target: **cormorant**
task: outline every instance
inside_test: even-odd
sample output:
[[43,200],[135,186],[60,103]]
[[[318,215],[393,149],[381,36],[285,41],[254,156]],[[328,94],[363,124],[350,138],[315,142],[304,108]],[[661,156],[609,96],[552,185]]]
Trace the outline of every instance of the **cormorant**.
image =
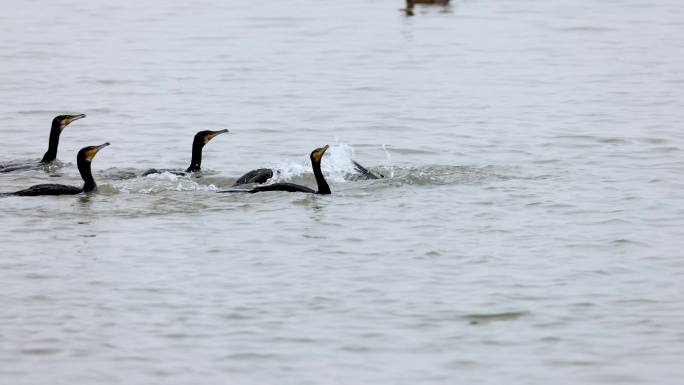
[[313,172],[317,182],[317,190],[314,190],[308,187],[291,183],[277,183],[255,187],[249,190],[230,190],[218,191],[223,193],[232,192],[240,192],[253,193],[269,191],[304,192],[302,193],[320,194],[324,195],[331,194],[331,191],[323,176],[320,165],[321,159],[329,147],[327,144],[326,146],[313,150],[310,155]]
[[84,183],[83,187],[72,186],[57,184],[41,184],[32,186],[26,189],[5,195],[30,196],[57,195],[74,195],[84,192],[88,193],[94,191],[97,187],[91,172],[91,162],[99,150],[111,144],[108,142],[98,146],[90,146],[82,148],[77,155],[77,166]]
[[158,173],[167,172],[182,176],[186,173],[196,172],[201,170],[202,154],[203,147],[212,139],[218,135],[228,132],[227,128],[222,130],[214,131],[206,130],[197,132],[194,137],[192,148],[192,156],[190,166],[183,173],[183,171],[167,169],[151,169],[144,172],[141,176],[145,176]]
[[246,173],[237,179],[233,185],[234,186],[253,183],[258,184],[262,184],[266,182],[273,177],[274,173],[273,169],[263,168],[253,170]]
[[[274,170],[266,168],[262,168],[250,171],[240,177],[234,182],[233,187],[245,184],[263,184],[273,177],[274,173]],[[377,179],[384,178],[384,175],[377,176],[372,172],[355,161],[353,159],[352,161],[355,170],[359,173],[361,179]]]
[[63,129],[75,120],[78,120],[86,117],[85,113],[76,115],[60,115],[54,118],[52,122],[48,148],[40,162],[37,164],[29,163],[0,165],[0,173],[5,173],[19,170],[34,169],[52,162],[56,159],[60,135]]

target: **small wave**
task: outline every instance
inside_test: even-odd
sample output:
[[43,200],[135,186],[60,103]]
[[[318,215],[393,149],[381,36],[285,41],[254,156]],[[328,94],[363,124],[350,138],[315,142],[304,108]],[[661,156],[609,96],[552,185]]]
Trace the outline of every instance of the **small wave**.
[[97,79],[93,81],[98,84],[107,85],[123,85],[136,84],[141,82],[139,81],[128,79]]
[[475,184],[479,184],[489,180],[498,179],[507,179],[507,177],[501,174],[492,166],[477,167],[467,166],[439,165],[429,165],[431,166],[413,167],[391,167],[391,169],[381,167],[379,172],[385,172],[394,176],[390,179],[392,184],[425,185]]
[[20,350],[20,353],[27,355],[34,355],[39,356],[50,355],[54,355],[60,353],[62,350],[58,348],[44,347],[40,347],[42,348],[24,348]]
[[597,33],[601,33],[615,31],[615,29],[603,26],[581,25],[576,26],[556,28],[556,30],[563,32],[580,32]]
[[636,240],[628,239],[617,239],[610,242],[610,243],[615,246],[637,246],[648,247],[648,244]]
[[493,313],[487,313],[469,314],[462,317],[468,321],[472,324],[478,324],[491,322],[498,321],[505,321],[516,320],[524,316],[530,315],[528,311],[512,311],[511,312]]
[[61,111],[49,110],[20,110],[15,112],[16,114],[23,115],[44,115],[42,114],[58,115],[62,113]]

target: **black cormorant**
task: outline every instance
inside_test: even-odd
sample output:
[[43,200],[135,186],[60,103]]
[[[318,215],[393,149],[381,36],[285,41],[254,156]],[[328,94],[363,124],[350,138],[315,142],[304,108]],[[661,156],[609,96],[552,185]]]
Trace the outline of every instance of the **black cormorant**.
[[190,166],[185,171],[166,169],[151,169],[144,172],[141,176],[165,172],[169,172],[178,175],[185,175],[185,173],[197,172],[201,170],[202,154],[203,147],[212,139],[218,135],[228,132],[227,128],[222,130],[214,131],[206,130],[197,132],[194,137],[192,148],[192,156]]
[[63,129],[75,120],[78,120],[86,117],[85,113],[76,115],[62,115],[58,116],[53,119],[51,128],[48,148],[39,164],[29,163],[0,165],[0,173],[5,173],[19,170],[34,169],[52,162],[56,159],[60,135]]
[[273,169],[265,168],[261,168],[259,169],[253,170],[246,173],[237,179],[233,185],[236,186],[246,184],[262,184],[266,182],[273,177],[274,173]]
[[331,191],[322,173],[320,163],[322,158],[329,146],[327,145],[323,147],[313,150],[310,155],[310,158],[314,175],[317,182],[317,190],[314,190],[308,187],[291,183],[277,183],[255,187],[249,190],[230,190],[218,191],[221,192],[240,192],[253,193],[271,191],[301,192],[305,193],[320,194],[324,195],[331,194]]
[[31,196],[56,195],[73,195],[85,192],[93,192],[97,187],[91,172],[91,162],[99,150],[111,144],[108,142],[98,146],[90,146],[82,148],[77,155],[77,163],[78,169],[84,182],[83,187],[72,186],[57,184],[41,184],[32,186],[26,189],[4,195]]
[[[245,184],[264,184],[274,176],[274,170],[266,168],[262,168],[250,171],[240,177],[234,182],[233,186],[237,186]],[[383,174],[376,175],[372,172],[352,159],[355,171],[359,173],[359,178],[364,179],[377,179],[384,178]]]

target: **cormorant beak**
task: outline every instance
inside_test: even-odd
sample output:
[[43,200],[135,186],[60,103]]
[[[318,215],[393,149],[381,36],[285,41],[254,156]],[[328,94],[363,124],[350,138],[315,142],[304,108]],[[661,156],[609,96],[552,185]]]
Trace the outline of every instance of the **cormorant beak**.
[[63,125],[64,127],[68,125],[74,121],[87,117],[86,116],[85,114],[79,114],[77,115],[73,115],[66,119],[65,120]]
[[110,145],[110,144],[111,143],[107,142],[97,146],[93,146],[88,149],[85,154],[85,158],[89,163],[101,149]]
[[215,131],[211,133],[208,137],[210,138],[208,139],[212,139],[216,136],[225,133],[229,132],[229,130],[227,129],[223,129],[221,130]]
[[79,114],[77,115],[71,115],[67,117],[62,120],[60,125],[62,130],[68,125],[72,123],[73,121],[81,119],[86,117],[86,115],[84,114]]
[[221,134],[229,132],[229,130],[227,129],[221,129],[223,130],[213,131],[205,136],[205,144],[207,143],[215,137]]

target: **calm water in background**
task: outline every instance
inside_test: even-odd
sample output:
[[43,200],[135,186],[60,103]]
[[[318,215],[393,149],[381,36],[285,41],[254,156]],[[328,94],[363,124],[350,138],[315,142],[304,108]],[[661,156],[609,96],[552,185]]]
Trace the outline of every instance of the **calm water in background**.
[[[86,113],[88,117],[65,128],[58,153],[64,167],[0,175],[1,192],[47,182],[80,184],[74,153],[85,145],[113,142],[92,163],[101,191],[89,197],[0,198],[0,383],[5,384],[253,384],[640,383],[679,384],[684,373],[684,179],[684,4],[678,0],[596,2],[587,0],[455,1],[451,8],[417,8],[413,17],[403,15],[401,1],[271,1],[117,2],[9,0],[0,15],[0,163],[39,159],[46,149],[50,119],[60,113]],[[311,148],[332,144],[322,166],[331,181],[333,196],[267,193],[250,196],[215,194],[246,170],[269,165],[283,170],[281,179],[314,185],[306,160]],[[116,173],[153,167],[188,167],[192,135],[200,129],[231,129],[205,146],[202,176],[181,179],[168,174],[123,181],[112,180]],[[388,177],[378,181],[354,181],[346,176],[352,151],[355,159]]]

